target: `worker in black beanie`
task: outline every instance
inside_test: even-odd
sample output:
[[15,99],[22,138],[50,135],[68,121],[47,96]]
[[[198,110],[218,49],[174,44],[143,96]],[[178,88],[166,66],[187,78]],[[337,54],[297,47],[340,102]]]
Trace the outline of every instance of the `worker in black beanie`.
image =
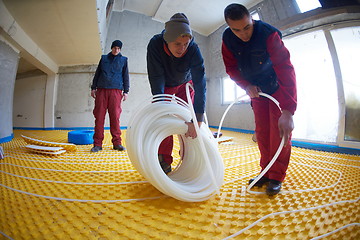
[[122,42],[119,40],[114,40],[111,45],[111,52],[106,55],[102,55],[95,74],[91,88],[91,95],[95,100],[95,106],[93,112],[95,120],[94,145],[90,152],[97,152],[102,150],[102,142],[104,138],[104,125],[106,112],[108,112],[110,121],[110,130],[112,137],[113,149],[121,151],[125,150],[122,144],[120,125],[119,117],[122,111],[121,102],[126,100],[129,90],[129,78],[127,58],[120,53],[122,46]]

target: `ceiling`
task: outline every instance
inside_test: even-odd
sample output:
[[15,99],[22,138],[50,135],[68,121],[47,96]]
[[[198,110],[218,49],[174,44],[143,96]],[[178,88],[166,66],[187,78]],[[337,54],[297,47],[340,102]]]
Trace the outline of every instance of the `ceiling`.
[[82,0],[3,0],[6,7],[15,20],[29,37],[58,65],[70,65],[94,63],[94,59],[98,60],[101,50],[98,29],[96,1]]
[[[98,14],[99,10],[97,6],[104,5],[104,0],[69,0],[2,0],[10,13],[28,36],[59,66],[90,64],[97,63],[101,52],[99,26]],[[238,2],[248,7],[252,7],[262,0],[172,0],[114,0],[113,11],[131,11],[149,16],[156,21],[165,23],[175,12],[182,12],[186,14],[190,21],[193,30],[205,36],[209,35],[224,24],[223,13],[224,8],[230,3],[234,2]]]
[[262,1],[263,0],[114,0],[114,11],[120,11],[127,10],[143,14],[147,16],[151,16],[154,20],[164,23],[169,20],[172,15],[177,12],[183,12],[189,19],[192,29],[206,37],[212,33],[225,23],[223,13],[225,7],[231,3],[237,2],[242,4],[249,8]]

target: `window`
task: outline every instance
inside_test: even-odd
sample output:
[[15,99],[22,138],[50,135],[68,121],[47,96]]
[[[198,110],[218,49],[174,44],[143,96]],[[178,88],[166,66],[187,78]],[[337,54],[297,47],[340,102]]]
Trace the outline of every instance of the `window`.
[[337,87],[333,63],[324,32],[321,30],[284,39],[285,46],[289,49],[292,63],[295,69],[297,81],[297,94],[298,104],[294,119],[295,128],[292,134],[294,138],[316,141],[334,143],[337,138],[339,113]]
[[309,11],[319,7],[321,7],[321,5],[319,1],[320,0],[296,0],[297,4],[298,5],[301,12],[301,13]]
[[356,60],[360,54],[360,26],[353,26],[344,28],[331,30],[331,36],[333,37],[340,66],[344,92],[345,106],[345,127],[343,140],[347,141],[360,142],[360,87],[358,70],[359,62]]
[[253,20],[261,20],[260,17],[259,13],[256,11],[254,11],[250,13],[251,16]]
[[229,104],[231,103],[240,97],[242,97],[239,102],[242,103],[246,103],[250,102],[250,99],[246,93],[241,87],[237,86],[235,82],[228,77],[222,79],[223,93],[223,104]]

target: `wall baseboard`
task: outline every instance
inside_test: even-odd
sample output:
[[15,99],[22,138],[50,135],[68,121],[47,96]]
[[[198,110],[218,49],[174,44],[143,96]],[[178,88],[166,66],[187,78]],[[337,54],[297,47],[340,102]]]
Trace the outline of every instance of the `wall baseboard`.
[[0,144],[3,143],[11,141],[14,137],[14,134],[11,134],[10,136],[2,138],[0,138]]

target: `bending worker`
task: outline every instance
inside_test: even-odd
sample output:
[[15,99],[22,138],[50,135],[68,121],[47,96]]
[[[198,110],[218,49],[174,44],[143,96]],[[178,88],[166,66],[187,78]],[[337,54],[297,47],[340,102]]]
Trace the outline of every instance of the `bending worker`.
[[[153,36],[148,45],[147,50],[147,65],[148,75],[152,93],[153,95],[160,94],[173,94],[187,102],[186,91],[185,85],[189,82],[193,84],[194,90],[190,89],[192,100],[194,104],[194,110],[200,127],[204,119],[204,115],[206,96],[206,87],[204,62],[198,46],[195,42],[187,17],[182,13],[176,13],[171,17],[169,21],[165,23],[165,29],[159,34]],[[160,165],[166,174],[171,171],[173,141],[173,137],[169,135],[160,145],[158,154]],[[185,136],[195,138],[196,134],[195,128],[193,122],[187,122],[188,130]]]
[[[296,80],[294,68],[290,61],[290,54],[281,39],[282,35],[281,32],[272,26],[262,21],[254,21],[251,17],[248,10],[241,4],[231,4],[226,7],[224,12],[225,20],[229,27],[223,32],[222,54],[226,69],[231,79],[235,81],[237,85],[244,89],[251,99],[251,104],[254,112],[255,120],[255,131],[259,149],[261,154],[260,165],[263,170],[266,167],[276,152],[283,136],[285,140],[285,145],[277,159],[269,171],[254,185],[260,187],[267,184],[266,192],[269,196],[279,193],[288,167],[291,151],[291,133],[294,127],[293,120],[293,115],[296,109],[297,105]],[[259,97],[259,92],[263,92],[270,95],[279,101],[281,110],[270,100],[264,97]],[[250,183],[255,179],[252,179],[248,182]]]

